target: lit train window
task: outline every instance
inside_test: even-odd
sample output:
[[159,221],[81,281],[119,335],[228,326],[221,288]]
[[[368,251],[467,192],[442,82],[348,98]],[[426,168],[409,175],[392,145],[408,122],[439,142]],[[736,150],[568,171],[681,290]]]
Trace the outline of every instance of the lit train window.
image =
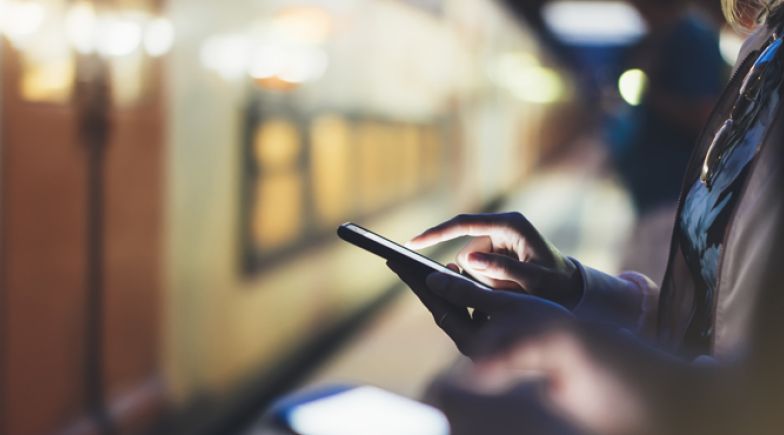
[[383,143],[384,139],[383,126],[375,122],[361,122],[357,129],[357,161],[356,166],[358,176],[356,182],[359,204],[363,212],[371,212],[381,207],[385,203],[384,180],[384,165],[386,157],[383,152],[385,147]]
[[245,271],[252,273],[296,253],[298,249],[332,236],[335,224],[347,220],[361,220],[374,213],[401,205],[417,195],[436,186],[444,171],[444,156],[440,125],[416,124],[337,113],[324,113],[311,118],[287,114],[264,114],[260,108],[251,108],[249,113],[246,146],[243,242]]
[[299,235],[303,218],[302,189],[302,180],[300,174],[296,171],[273,174],[262,178],[258,181],[254,206],[253,233],[254,240],[260,249],[275,249],[287,245]]
[[416,193],[420,184],[420,157],[423,152],[418,126],[409,124],[401,127],[399,131],[400,138],[399,145],[401,155],[398,175],[398,182],[401,187],[401,192],[403,196],[409,196]]
[[310,134],[311,152],[310,156],[311,178],[314,208],[323,227],[348,219],[352,196],[351,181],[351,128],[344,118],[333,115],[324,115],[312,121]]
[[20,92],[23,99],[28,102],[64,104],[70,101],[75,72],[75,61],[70,57],[50,59],[40,61],[23,56]]
[[397,138],[399,130],[396,125],[386,124],[379,124],[378,137],[378,142],[374,147],[374,157],[377,161],[377,173],[379,188],[377,194],[379,197],[379,208],[391,203],[400,197],[399,193],[401,180],[399,158],[400,154],[399,145]]
[[253,152],[258,174],[255,185],[255,194],[253,198],[251,225],[253,241],[260,250],[273,250],[289,244],[299,236],[304,218],[303,183],[300,168],[301,138],[296,126],[291,122],[280,119],[272,119],[260,124],[253,137]]
[[422,131],[422,147],[421,171],[423,178],[424,185],[429,188],[437,184],[441,178],[443,171],[443,165],[446,163],[443,158],[444,154],[444,145],[440,129],[438,125],[424,127]]
[[253,143],[255,158],[262,171],[285,171],[295,169],[300,153],[300,139],[298,130],[294,124],[282,119],[271,119],[260,125],[256,131]]

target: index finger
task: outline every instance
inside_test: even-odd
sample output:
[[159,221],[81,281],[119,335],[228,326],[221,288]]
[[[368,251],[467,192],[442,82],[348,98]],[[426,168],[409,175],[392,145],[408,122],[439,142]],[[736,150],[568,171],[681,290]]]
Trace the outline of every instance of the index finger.
[[470,236],[475,237],[488,236],[493,237],[515,235],[510,221],[504,215],[494,214],[462,214],[456,216],[449,220],[433,227],[415,237],[405,245],[410,248],[417,249],[424,248],[463,236]]

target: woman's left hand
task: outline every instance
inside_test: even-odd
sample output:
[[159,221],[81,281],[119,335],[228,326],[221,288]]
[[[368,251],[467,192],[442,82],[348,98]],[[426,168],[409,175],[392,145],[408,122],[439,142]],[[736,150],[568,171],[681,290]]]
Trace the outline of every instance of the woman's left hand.
[[[534,334],[539,331],[567,324],[574,318],[571,313],[560,305],[535,296],[510,291],[498,290],[492,291],[484,289],[468,280],[442,273],[432,273],[424,279],[415,271],[410,271],[399,265],[389,261],[388,265],[409,286],[431,312],[436,323],[453,340],[460,351],[469,357],[473,357],[491,352],[511,340],[527,334]],[[481,312],[483,316],[475,318],[469,313],[468,308],[472,308],[477,312]]]

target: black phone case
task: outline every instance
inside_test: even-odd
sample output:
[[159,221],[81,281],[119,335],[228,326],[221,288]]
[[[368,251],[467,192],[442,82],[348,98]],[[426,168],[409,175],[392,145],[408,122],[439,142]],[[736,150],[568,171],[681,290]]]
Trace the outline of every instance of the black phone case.
[[[437,272],[438,270],[415,260],[375,242],[347,228],[346,223],[338,227],[337,233],[340,238],[352,244],[368,251],[387,260],[403,266],[407,268],[411,271],[421,275],[422,279],[433,272]],[[350,224],[360,228],[365,229],[355,224]]]

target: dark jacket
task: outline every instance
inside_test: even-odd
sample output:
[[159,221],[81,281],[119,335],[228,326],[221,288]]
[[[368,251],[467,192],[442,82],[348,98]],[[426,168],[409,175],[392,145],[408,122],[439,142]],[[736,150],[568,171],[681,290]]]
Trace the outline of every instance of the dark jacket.
[[[773,238],[781,216],[780,166],[778,160],[782,136],[782,104],[778,104],[773,119],[768,125],[756,159],[751,165],[724,231],[723,244],[714,293],[708,306],[700,306],[693,273],[688,266],[681,241],[674,231],[667,268],[661,289],[649,279],[637,273],[629,272],[613,277],[577,263],[583,277],[584,297],[573,312],[581,317],[603,320],[613,317],[629,329],[637,329],[640,334],[654,337],[660,347],[691,358],[706,354],[720,359],[733,358],[743,351],[750,337],[755,306],[759,303],[760,281],[772,250]],[[696,146],[684,179],[677,216],[681,219],[684,200],[689,189],[699,178],[705,156],[717,130],[728,117],[747,71],[757,58],[758,50],[771,35],[767,27],[761,27],[747,41],[742,50],[738,67],[709,120]],[[698,311],[711,326],[707,334],[692,334]]]

